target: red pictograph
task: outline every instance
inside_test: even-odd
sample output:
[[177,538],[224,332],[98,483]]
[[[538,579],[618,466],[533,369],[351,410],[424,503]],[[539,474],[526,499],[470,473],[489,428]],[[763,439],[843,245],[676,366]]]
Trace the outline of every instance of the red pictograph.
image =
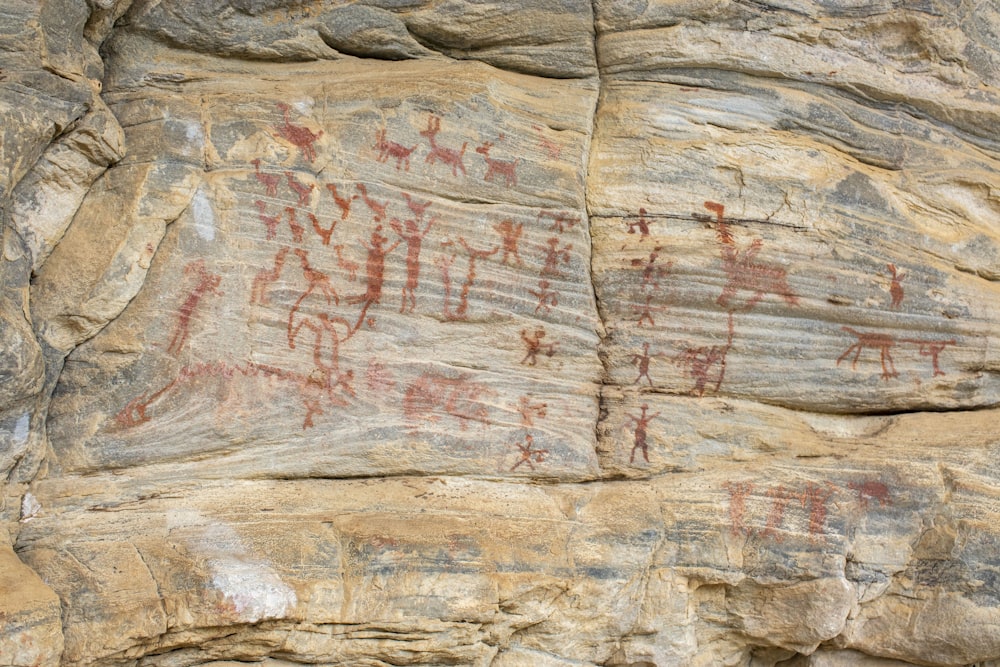
[[696,396],[703,396],[709,385],[714,385],[713,391],[718,392],[725,377],[727,358],[729,352],[733,344],[734,332],[734,318],[733,313],[729,311],[727,320],[728,330],[726,345],[719,345],[692,347],[687,348],[677,356],[677,360],[681,366],[685,368],[688,374],[696,383],[689,393]]
[[[481,155],[488,166],[483,180],[487,182],[494,182],[498,177],[502,177],[504,180],[505,187],[517,187],[517,181],[516,171],[520,158],[510,161],[499,160],[490,157],[490,150],[494,147],[493,143],[486,141],[474,150]],[[503,134],[499,138],[503,140]]]
[[459,150],[439,145],[436,140],[436,136],[440,132],[441,120],[439,116],[431,115],[428,120],[428,128],[418,133],[427,139],[431,149],[425,159],[426,164],[434,164],[439,161],[446,165],[451,166],[453,176],[457,176],[457,172],[460,168],[463,175],[467,175],[463,160],[463,156],[468,142],[464,142]]
[[631,234],[635,234],[637,230],[640,234],[640,241],[644,240],[650,236],[649,222],[646,218],[646,210],[640,207],[638,219],[631,221],[628,225],[627,233]]
[[809,507],[809,530],[810,538],[814,540],[822,538],[825,534],[825,525],[828,512],[827,502],[835,489],[831,484],[820,485],[815,483],[809,483],[800,496],[800,502],[803,508]]
[[385,220],[388,202],[381,202],[368,196],[367,186],[359,182],[356,187],[360,194],[363,201],[372,213],[376,224]]
[[666,310],[666,306],[656,306],[652,305],[653,295],[646,294],[643,304],[632,304],[631,309],[640,315],[637,321],[637,326],[642,327],[646,322],[650,326],[655,327],[656,325],[653,315],[654,312],[662,312]]
[[[281,214],[274,216],[267,215],[267,205],[264,201],[256,200],[254,205],[258,208],[260,220],[264,223],[266,230],[266,240],[274,240],[277,235],[278,228],[282,221],[283,217]],[[284,213],[288,220],[288,224],[294,241],[300,243],[303,239],[304,228],[297,222],[296,213],[296,209],[292,207],[285,207]]]
[[737,248],[730,229],[724,218],[724,205],[706,200],[704,207],[717,215],[716,232],[720,245],[723,267],[727,280],[722,293],[716,301],[719,305],[731,310],[741,310],[731,305],[731,301],[740,292],[749,292],[750,296],[744,303],[742,310],[750,310],[768,294],[779,295],[788,305],[798,305],[798,297],[792,293],[787,283],[786,270],[782,268],[760,263],[755,260],[763,244],[762,239],[754,239],[749,247],[740,252]]
[[342,197],[339,193],[337,186],[332,183],[327,183],[326,186],[333,198],[335,203],[341,212],[341,220],[346,220],[350,214],[352,203],[359,198],[358,194],[351,195],[350,197]]
[[296,178],[294,173],[286,170],[285,174],[289,187],[295,192],[298,198],[297,205],[301,207],[309,207],[312,193],[316,187],[314,183],[310,183],[306,184],[301,182]]
[[736,536],[751,534],[751,529],[746,524],[747,499],[753,491],[754,483],[747,481],[739,482],[726,482],[722,485],[728,492],[730,496],[729,506],[730,526],[731,533]]
[[559,237],[551,237],[546,241],[546,245],[540,247],[545,255],[543,268],[540,273],[543,276],[561,277],[563,275],[559,268],[560,264],[564,265],[568,265],[571,259],[572,244],[567,244],[561,247]]
[[267,291],[268,287],[279,279],[288,253],[291,249],[287,247],[281,247],[277,252],[274,259],[272,268],[258,271],[253,281],[252,285],[250,302],[263,305],[267,305],[268,301]]
[[887,485],[880,481],[876,480],[867,480],[862,482],[852,482],[847,485],[856,492],[858,501],[862,509],[868,511],[870,501],[876,501],[881,508],[892,504],[890,491]]
[[549,231],[554,231],[560,234],[573,227],[581,221],[580,216],[564,211],[555,212],[543,210],[538,213],[537,219],[540,226],[545,218],[553,220]]
[[510,470],[512,472],[522,465],[527,465],[531,470],[535,469],[534,463],[541,463],[545,461],[545,458],[549,451],[545,449],[534,449],[533,435],[527,434],[523,443],[515,443],[519,451],[520,457]]
[[547,279],[541,279],[538,284],[538,290],[527,290],[528,293],[537,298],[537,304],[533,312],[537,314],[541,311],[548,313],[554,308],[558,306],[558,292],[550,289],[551,285]]
[[544,328],[537,328],[533,335],[529,335],[527,329],[522,330],[520,335],[526,349],[526,353],[524,357],[520,362],[522,365],[535,366],[537,362],[537,355],[543,354],[551,358],[555,354],[558,343],[541,343],[547,334]]
[[843,330],[855,336],[856,342],[852,343],[836,361],[837,366],[854,351],[855,352],[851,365],[852,370],[856,370],[857,363],[864,349],[879,349],[882,371],[882,378],[886,380],[899,376],[893,362],[890,350],[896,343],[895,338],[888,334],[873,332],[860,332],[850,327],[842,326]]
[[394,218],[389,224],[407,245],[406,264],[407,278],[402,290],[400,312],[413,312],[415,305],[415,292],[419,284],[420,262],[420,256],[423,240],[429,231],[435,219],[430,219],[421,232],[419,225],[416,220],[408,219],[401,224],[399,220]]
[[[476,269],[477,261],[486,259],[500,251],[501,247],[497,246],[490,250],[481,250],[471,247],[463,237],[458,237],[458,243],[464,250],[468,258],[466,279],[461,289],[459,297],[459,303],[456,309],[451,310],[451,291],[449,270],[454,260],[454,256],[449,260],[439,261],[442,271],[445,285],[444,315],[446,319],[455,320],[462,320],[467,318],[468,301],[471,289],[477,276]],[[450,240],[441,244],[446,247],[454,246]]]
[[323,130],[315,133],[305,126],[293,124],[290,119],[291,107],[287,104],[278,102],[277,106],[283,115],[283,124],[274,127],[278,134],[291,144],[299,148],[305,158],[310,162],[315,161],[316,155],[314,144],[323,136]]
[[933,376],[946,375],[940,368],[938,359],[940,352],[949,346],[956,345],[957,341],[955,339],[943,340],[926,340],[906,339],[904,341],[917,345],[921,356],[931,357],[933,370]]
[[891,303],[891,307],[895,309],[901,306],[905,295],[901,282],[905,278],[906,274],[897,272],[897,267],[891,263],[886,265],[891,273],[890,289]]
[[640,450],[647,464],[650,461],[648,453],[648,434],[647,429],[651,421],[660,415],[659,411],[647,416],[648,404],[642,404],[640,415],[626,415],[627,423],[634,423],[635,427],[633,432],[634,442],[630,455],[629,464],[634,463],[635,453]]
[[399,246],[400,240],[386,248],[387,238],[381,234],[382,226],[377,224],[371,234],[369,243],[360,242],[367,251],[366,268],[366,290],[364,294],[347,298],[348,303],[353,305],[362,304],[362,309],[354,329],[358,328],[364,320],[368,309],[371,305],[380,303],[384,276],[385,257]]
[[191,319],[195,311],[205,294],[224,295],[218,288],[222,279],[220,275],[212,273],[207,270],[204,259],[198,259],[186,265],[184,271],[185,275],[194,276],[196,282],[179,308],[172,338],[166,350],[173,355],[180,352],[188,338]]
[[651,360],[657,358],[665,356],[661,354],[649,354],[650,343],[643,343],[642,353],[631,355],[631,364],[637,366],[638,374],[632,384],[638,384],[642,378],[646,378],[649,386],[653,386],[653,382],[649,374]]
[[515,224],[511,219],[504,219],[492,227],[501,235],[502,251],[501,263],[508,265],[511,255],[519,267],[523,264],[519,254],[519,241],[523,232],[523,223],[519,223]]
[[266,197],[276,197],[278,185],[280,184],[280,175],[269,173],[261,171],[261,158],[256,158],[251,161],[255,168],[255,176],[257,181],[265,186]]
[[376,159],[379,162],[385,163],[391,158],[396,159],[396,169],[398,170],[405,165],[405,171],[409,172],[410,164],[410,157],[417,145],[408,148],[403,145],[391,140],[387,139],[387,130],[384,128],[376,131],[376,141],[375,148],[378,152]]
[[657,262],[662,247],[658,246],[649,254],[648,259],[631,259],[631,266],[635,268],[642,267],[642,273],[640,287],[643,289],[650,289],[654,290],[659,289],[661,280],[668,274],[672,266],[672,262],[667,262],[665,266],[658,265]]
[[536,419],[542,419],[546,417],[547,413],[548,404],[543,402],[532,401],[529,396],[521,396],[519,400],[517,407],[519,413],[521,417],[521,425],[524,427],[534,427]]
[[403,409],[406,416],[411,422],[422,421],[438,422],[442,413],[457,420],[461,430],[466,430],[469,422],[490,423],[487,399],[495,395],[494,391],[485,385],[471,380],[465,375],[449,376],[436,372],[430,371],[422,374],[406,388],[403,399]]

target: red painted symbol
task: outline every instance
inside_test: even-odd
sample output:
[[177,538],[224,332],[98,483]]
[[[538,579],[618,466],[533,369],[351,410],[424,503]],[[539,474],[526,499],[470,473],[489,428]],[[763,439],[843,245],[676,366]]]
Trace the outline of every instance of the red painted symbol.
[[221,282],[221,276],[210,272],[206,269],[204,260],[200,259],[187,264],[184,270],[185,275],[195,275],[196,284],[179,308],[177,321],[174,328],[174,333],[167,349],[172,354],[179,353],[188,337],[191,317],[201,300],[207,293],[221,296],[225,294],[217,289]]
[[843,330],[855,336],[857,341],[849,346],[841,356],[836,360],[837,366],[854,351],[855,353],[851,365],[852,370],[856,370],[857,363],[862,352],[866,348],[879,350],[882,370],[882,378],[887,380],[898,376],[893,361],[890,350],[896,343],[895,338],[887,334],[857,331],[844,325]]
[[523,396],[519,398],[518,406],[518,410],[521,416],[521,425],[525,427],[533,427],[535,424],[535,419],[541,419],[546,417],[547,413],[547,403],[541,402],[534,402],[527,396]]
[[410,156],[417,146],[408,148],[396,142],[386,139],[387,132],[384,128],[376,132],[376,143],[375,147],[379,152],[376,160],[383,163],[387,162],[390,158],[396,158],[396,169],[399,170],[405,163],[405,171],[409,171],[410,165]]
[[[260,200],[256,200],[255,204],[259,211],[259,218],[264,223],[266,230],[266,239],[271,240],[275,239],[277,234],[277,230],[282,220],[282,215],[272,216],[266,214],[267,204]],[[302,242],[304,229],[297,221],[296,216],[296,210],[291,207],[285,207],[284,211],[288,218],[288,224],[295,242]]]
[[[428,221],[422,232],[414,219],[408,219],[401,225],[399,220],[394,218],[389,225],[407,244],[406,266],[407,274],[406,282],[402,290],[400,312],[413,312],[415,305],[415,292],[418,286],[420,267],[420,253],[423,240],[430,229],[435,219]],[[409,304],[406,303],[409,297]]]
[[661,354],[649,354],[649,348],[650,344],[646,341],[643,345],[643,350],[641,354],[633,354],[630,362],[638,368],[638,375],[633,383],[637,385],[644,376],[647,380],[649,386],[654,386],[649,373],[650,363],[653,358],[659,358],[665,356]]
[[[450,305],[450,282],[448,271],[454,258],[450,261],[441,264],[445,282],[444,316],[448,319],[459,320],[466,318],[469,294],[476,277],[476,266],[477,260],[484,260],[500,251],[500,247],[495,247],[491,250],[478,250],[470,246],[464,238],[459,237],[458,242],[468,255],[468,261],[467,276],[460,293],[458,307],[452,313]],[[451,245],[451,241],[447,241],[442,244],[447,247]]]
[[549,451],[545,449],[534,449],[533,437],[530,435],[526,435],[524,443],[515,443],[520,453],[520,459],[510,468],[511,473],[524,463],[532,470],[535,469],[534,463],[541,463],[545,461],[545,458]]
[[552,237],[547,240],[546,245],[542,249],[545,254],[545,262],[540,274],[544,276],[549,276],[560,277],[562,274],[559,269],[560,264],[568,265],[571,258],[571,254],[572,244],[568,244],[560,249],[559,244],[560,242],[558,237]]
[[369,198],[365,184],[357,183],[356,188],[361,194],[362,199],[366,205],[372,212],[376,223],[381,222],[385,219],[387,206],[388,202],[382,202]]
[[647,431],[647,427],[654,418],[659,417],[659,412],[647,416],[648,405],[644,403],[641,407],[641,415],[637,416],[630,414],[626,416],[628,421],[635,424],[634,437],[634,444],[630,454],[629,464],[632,464],[637,450],[641,452],[646,462],[650,461],[648,454]]
[[647,211],[643,208],[639,208],[639,218],[629,223],[627,233],[634,234],[638,228],[638,230],[641,236],[640,241],[644,240],[650,236],[650,231],[648,222],[645,216]]
[[252,284],[251,297],[250,302],[264,305],[268,304],[267,290],[270,285],[279,279],[285,260],[286,256],[289,251],[289,247],[282,247],[276,252],[272,269],[262,269],[258,271]]
[[535,329],[534,336],[529,336],[526,329],[522,330],[520,336],[525,345],[527,351],[525,357],[519,362],[523,365],[535,366],[537,362],[537,355],[541,353],[551,358],[555,354],[558,343],[550,343],[544,344],[540,341],[546,336],[546,331],[542,328]]
[[862,508],[867,511],[871,501],[876,501],[882,507],[891,505],[890,490],[884,483],[876,480],[868,480],[860,483],[852,482],[847,485],[857,493],[858,501]]
[[463,156],[467,146],[467,142],[463,143],[461,149],[457,150],[439,145],[436,141],[436,136],[440,131],[441,118],[432,114],[428,120],[428,128],[418,134],[427,138],[431,149],[425,159],[425,163],[434,164],[439,160],[444,164],[452,167],[453,176],[457,176],[457,170],[461,170],[464,176],[466,172],[463,161]]
[[406,388],[403,400],[404,414],[411,420],[423,420],[435,422],[441,419],[437,413],[449,415],[457,420],[461,429],[465,431],[469,422],[474,421],[486,424],[490,423],[488,408],[485,399],[496,394],[488,386],[471,381],[466,376],[450,377],[433,372],[425,372]]
[[632,304],[632,309],[639,314],[637,326],[641,327],[643,324],[648,322],[649,326],[656,326],[653,316],[653,312],[662,312],[666,310],[666,306],[651,306],[653,295],[646,295],[643,305],[636,304]]
[[306,159],[312,163],[316,157],[314,145],[317,140],[323,136],[323,130],[316,134],[304,126],[292,124],[290,120],[290,105],[278,102],[277,106],[283,115],[283,124],[275,128],[279,135],[293,145],[299,148]]
[[725,482],[722,486],[728,490],[730,496],[729,509],[731,533],[736,536],[743,535],[749,535],[752,531],[745,525],[746,505],[746,499],[752,492],[754,486],[752,482]]
[[296,179],[294,173],[286,170],[285,174],[289,187],[295,192],[298,198],[297,205],[301,207],[308,207],[310,204],[311,195],[315,187],[315,183],[304,184]]
[[717,300],[718,305],[729,308],[730,300],[741,291],[751,292],[751,296],[744,305],[743,310],[750,310],[769,293],[779,295],[790,305],[798,305],[798,299],[791,291],[787,283],[785,269],[755,262],[763,243],[761,239],[754,239],[749,247],[741,252],[736,249],[734,240],[728,224],[724,221],[724,205],[713,202],[706,201],[703,206],[717,215],[717,236],[720,242],[723,268],[728,280]]
[[321,239],[322,245],[326,246],[330,244],[333,232],[335,231],[338,222],[337,220],[333,220],[328,228],[324,228],[315,214],[311,212],[306,212],[309,219],[314,230]]
[[811,540],[825,534],[825,523],[828,511],[827,503],[835,488],[828,483],[825,487],[810,482],[800,497],[802,508],[809,507],[809,531]]
[[558,306],[558,293],[549,289],[550,285],[549,280],[541,279],[538,284],[538,290],[527,290],[528,293],[536,297],[538,302],[534,310],[536,314],[541,310],[548,314],[553,308]]
[[343,257],[343,245],[335,245],[333,247],[337,260],[338,267],[344,270],[348,273],[348,279],[355,282],[357,270],[360,268],[360,265]]
[[[519,158],[512,161],[504,161],[491,158],[489,154],[493,147],[492,143],[487,141],[475,149],[477,153],[481,154],[488,167],[484,177],[484,181],[493,183],[497,176],[504,178],[505,187],[516,187],[517,183],[516,170]],[[499,138],[503,140],[503,134]]]
[[546,211],[544,210],[538,213],[537,219],[539,224],[542,224],[543,219],[548,218],[553,221],[549,231],[555,231],[562,233],[579,223],[581,218],[565,211],[557,212]]
[[416,200],[409,194],[404,192],[402,194],[410,211],[414,214],[415,218],[422,221],[427,209],[431,206],[432,202],[430,201],[420,202]]
[[641,289],[658,289],[660,285],[659,281],[667,275],[672,266],[672,262],[667,262],[666,266],[658,266],[657,261],[661,247],[657,246],[650,254],[648,260],[636,259],[631,259],[631,265],[636,268],[643,267],[641,282]]
[[277,196],[277,189],[280,182],[280,175],[262,172],[260,168],[261,162],[261,158],[256,158],[251,161],[255,168],[255,176],[258,182],[264,185],[266,190],[266,196],[273,197]]
[[894,264],[889,263],[887,266],[892,275],[890,286],[891,308],[897,308],[902,304],[904,297],[904,292],[901,281],[905,278],[906,274],[897,273],[897,269]]
[[938,357],[940,353],[945,347],[956,344],[956,340],[952,339],[935,341],[925,340],[906,339],[905,341],[919,346],[919,355],[932,358],[933,376],[946,375],[939,367]]
[[359,198],[359,195],[355,194],[346,198],[340,196],[336,184],[328,183],[325,187],[330,191],[335,203],[341,212],[341,220],[346,220],[350,213],[352,202]]
[[358,296],[353,296],[347,299],[348,304],[364,304],[355,329],[360,326],[366,316],[368,308],[373,304],[380,303],[383,281],[385,257],[399,245],[399,240],[387,248],[383,247],[389,239],[381,234],[382,226],[377,224],[370,237],[370,244],[361,242],[367,251],[366,270],[366,292]]
[[523,224],[519,223],[515,224],[511,219],[505,219],[493,227],[501,236],[503,254],[501,260],[503,264],[508,265],[510,256],[512,255],[518,266],[522,266],[522,261],[518,253],[519,241],[523,231]]

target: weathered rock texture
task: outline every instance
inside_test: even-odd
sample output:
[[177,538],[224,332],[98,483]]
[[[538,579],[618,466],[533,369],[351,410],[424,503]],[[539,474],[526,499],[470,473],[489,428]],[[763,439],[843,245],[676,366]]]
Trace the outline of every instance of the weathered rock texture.
[[172,667],[258,665],[709,666],[1000,665],[1000,8],[994,2],[566,0],[537,2],[274,0],[8,0],[0,12],[2,257],[0,267],[0,667],[84,666]]

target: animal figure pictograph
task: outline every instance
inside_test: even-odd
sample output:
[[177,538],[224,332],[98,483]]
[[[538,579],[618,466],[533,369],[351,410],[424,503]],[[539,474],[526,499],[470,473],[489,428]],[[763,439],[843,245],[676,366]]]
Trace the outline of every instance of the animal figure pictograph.
[[897,268],[893,263],[886,265],[891,274],[890,288],[891,306],[894,309],[901,307],[905,294],[901,282],[905,277],[906,273],[898,273]]
[[221,296],[225,294],[218,289],[222,279],[220,275],[207,271],[204,259],[198,259],[188,264],[184,270],[185,275],[193,275],[196,282],[194,288],[190,290],[186,298],[179,308],[177,320],[175,324],[173,335],[167,349],[168,353],[175,354],[180,352],[188,338],[191,319],[200,302],[207,293]]
[[441,127],[441,117],[434,115],[429,115],[427,129],[418,133],[427,139],[431,149],[425,159],[426,164],[434,164],[439,161],[444,164],[452,167],[452,175],[457,177],[457,172],[461,169],[462,175],[467,175],[463,160],[463,156],[467,147],[467,142],[463,143],[461,149],[456,150],[437,143],[436,137]]
[[314,162],[316,158],[316,153],[314,145],[323,135],[323,130],[315,133],[305,126],[293,124],[290,118],[291,107],[287,103],[279,102],[276,107],[283,113],[283,123],[275,128],[278,134],[291,144],[299,148],[305,158],[310,162]]
[[277,189],[281,180],[277,174],[268,173],[261,171],[261,158],[256,158],[250,161],[255,168],[255,176],[257,181],[265,186],[266,197],[277,197]]
[[296,178],[294,173],[286,170],[285,174],[289,187],[295,192],[298,198],[297,205],[301,207],[309,207],[312,193],[316,186],[314,183],[303,184]]
[[852,370],[856,370],[859,358],[864,349],[875,349],[879,350],[882,373],[882,378],[887,380],[898,376],[891,354],[891,348],[896,345],[896,339],[888,334],[873,332],[860,332],[850,327],[842,326],[843,330],[853,335],[856,339],[836,361],[837,366],[853,352],[855,353],[851,363]]
[[404,170],[408,172],[410,168],[410,156],[416,148],[416,145],[408,148],[405,146],[394,141],[387,139],[387,131],[384,127],[376,132],[376,141],[375,148],[378,152],[376,159],[378,162],[385,163],[391,158],[396,159],[396,171],[405,166]]
[[352,203],[359,198],[358,194],[351,195],[350,197],[343,197],[339,194],[338,187],[332,183],[327,183],[326,186],[333,198],[336,205],[341,210],[341,220],[346,220],[350,214]]
[[487,165],[487,169],[483,180],[487,182],[494,182],[498,177],[502,177],[504,180],[505,187],[517,187],[517,181],[516,171],[520,158],[510,161],[499,160],[490,157],[490,151],[494,146],[493,142],[486,141],[475,149],[483,158]]

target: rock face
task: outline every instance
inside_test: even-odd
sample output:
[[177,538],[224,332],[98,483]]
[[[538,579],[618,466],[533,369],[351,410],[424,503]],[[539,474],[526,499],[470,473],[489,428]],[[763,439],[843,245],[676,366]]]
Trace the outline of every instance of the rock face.
[[668,666],[1000,665],[1000,66],[1000,10],[990,3],[788,2],[440,2],[17,0],[0,11],[3,233],[0,310],[0,582],[0,667],[312,665]]

